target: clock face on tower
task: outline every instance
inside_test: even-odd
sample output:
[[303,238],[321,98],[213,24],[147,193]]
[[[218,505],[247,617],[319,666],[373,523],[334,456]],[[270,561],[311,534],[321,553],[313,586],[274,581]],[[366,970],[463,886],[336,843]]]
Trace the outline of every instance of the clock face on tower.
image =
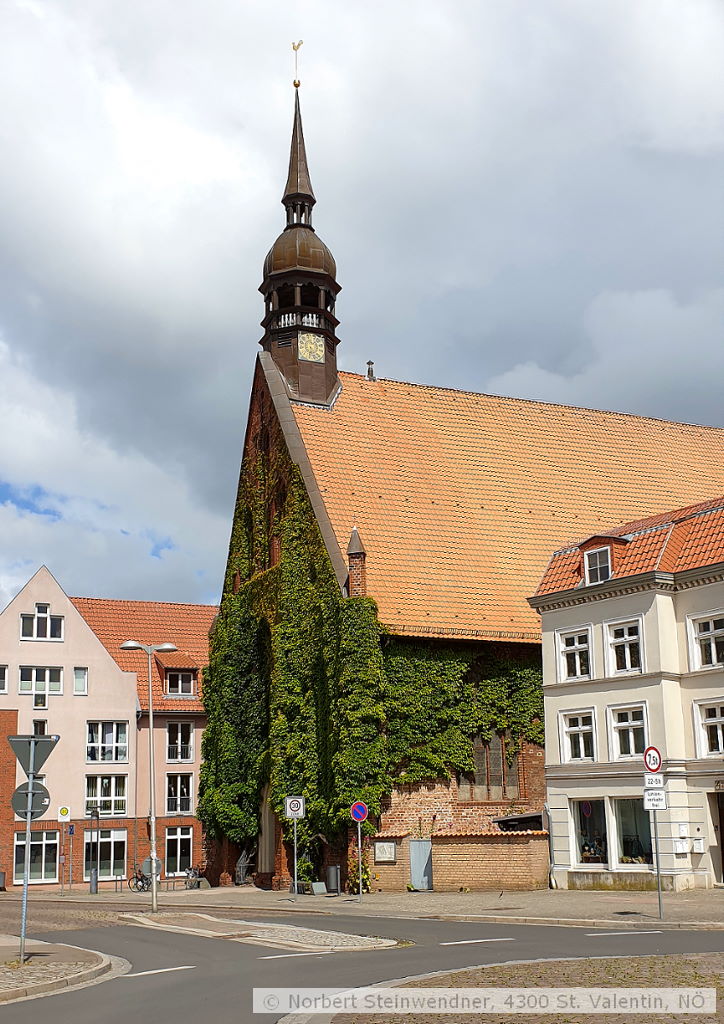
[[316,333],[308,332],[301,332],[298,336],[298,355],[300,359],[313,362],[323,363],[325,359],[325,347],[324,336]]

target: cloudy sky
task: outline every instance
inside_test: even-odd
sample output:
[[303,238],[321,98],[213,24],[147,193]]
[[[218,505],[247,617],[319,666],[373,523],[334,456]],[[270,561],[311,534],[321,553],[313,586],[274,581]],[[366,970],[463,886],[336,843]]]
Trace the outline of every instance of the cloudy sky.
[[280,196],[285,179],[293,100],[291,41],[301,38],[303,122],[317,203],[314,225],[338,259],[341,367],[362,373],[371,358],[380,376],[724,425],[724,6],[720,0],[368,0],[357,4],[328,0],[0,0],[0,411],[0,606],[45,562],[70,594],[184,601],[214,601],[221,581],[262,306],[258,292],[263,256],[283,224]]

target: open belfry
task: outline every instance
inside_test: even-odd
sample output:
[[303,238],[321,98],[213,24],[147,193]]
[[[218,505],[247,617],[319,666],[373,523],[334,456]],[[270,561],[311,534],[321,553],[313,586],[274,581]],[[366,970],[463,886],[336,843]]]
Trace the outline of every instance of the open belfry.
[[348,810],[356,799],[368,803],[366,866],[371,889],[529,888],[548,884],[548,837],[541,818],[545,796],[539,618],[525,599],[534,593],[552,551],[626,522],[724,493],[724,430],[621,414],[481,394],[338,371],[337,264],[311,223],[314,203],[296,81],[289,173],[282,200],[287,221],[263,262],[264,334],[256,361],[221,607],[211,634],[210,666],[204,685],[207,720],[199,811],[211,839],[209,857],[219,877],[231,876],[240,852],[255,858],[257,884],[281,888],[290,885],[290,824],[283,816],[285,795],[305,796],[306,816],[299,824],[300,849],[316,878],[331,864],[356,863],[356,835]]

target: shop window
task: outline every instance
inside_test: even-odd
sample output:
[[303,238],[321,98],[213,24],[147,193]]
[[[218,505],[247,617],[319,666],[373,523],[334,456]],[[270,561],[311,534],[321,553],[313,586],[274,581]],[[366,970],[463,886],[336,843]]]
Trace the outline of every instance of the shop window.
[[192,830],[190,826],[166,828],[166,876],[183,874],[191,865],[192,859]]
[[84,879],[89,880],[91,868],[98,866],[100,879],[126,878],[126,830],[100,829],[100,844],[98,844],[98,830],[85,831],[84,867]]
[[604,800],[600,799],[573,801],[573,811],[578,863],[582,865],[598,864],[603,865],[608,865],[608,842]]
[[643,799],[614,799],[618,839],[618,859],[620,864],[652,864],[653,862],[649,812],[643,809]]
[[[58,882],[58,831],[32,831],[31,835],[29,865],[29,882]],[[22,884],[24,872],[25,842],[25,832],[19,832],[15,834],[14,884]]]

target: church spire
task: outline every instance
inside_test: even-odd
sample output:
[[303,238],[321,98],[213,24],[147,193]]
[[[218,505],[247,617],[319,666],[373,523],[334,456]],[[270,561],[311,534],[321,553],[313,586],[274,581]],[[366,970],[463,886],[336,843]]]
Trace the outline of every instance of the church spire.
[[311,184],[306,153],[300,108],[298,86],[295,82],[295,106],[288,175],[287,181],[282,201],[287,211],[287,226],[292,226],[297,223],[304,223],[311,226],[311,210],[316,201]]
[[[259,343],[271,356],[282,375],[292,399],[317,405],[331,406],[341,386],[337,370],[338,321],[335,314],[335,303],[340,287],[336,280],[336,267],[333,255],[311,226],[311,211],[316,201],[309,174],[299,102],[299,81],[295,79],[295,104],[288,177],[282,200],[286,210],[286,225],[266,256],[260,290],[265,297],[264,335]],[[301,43],[294,45],[295,53]]]

